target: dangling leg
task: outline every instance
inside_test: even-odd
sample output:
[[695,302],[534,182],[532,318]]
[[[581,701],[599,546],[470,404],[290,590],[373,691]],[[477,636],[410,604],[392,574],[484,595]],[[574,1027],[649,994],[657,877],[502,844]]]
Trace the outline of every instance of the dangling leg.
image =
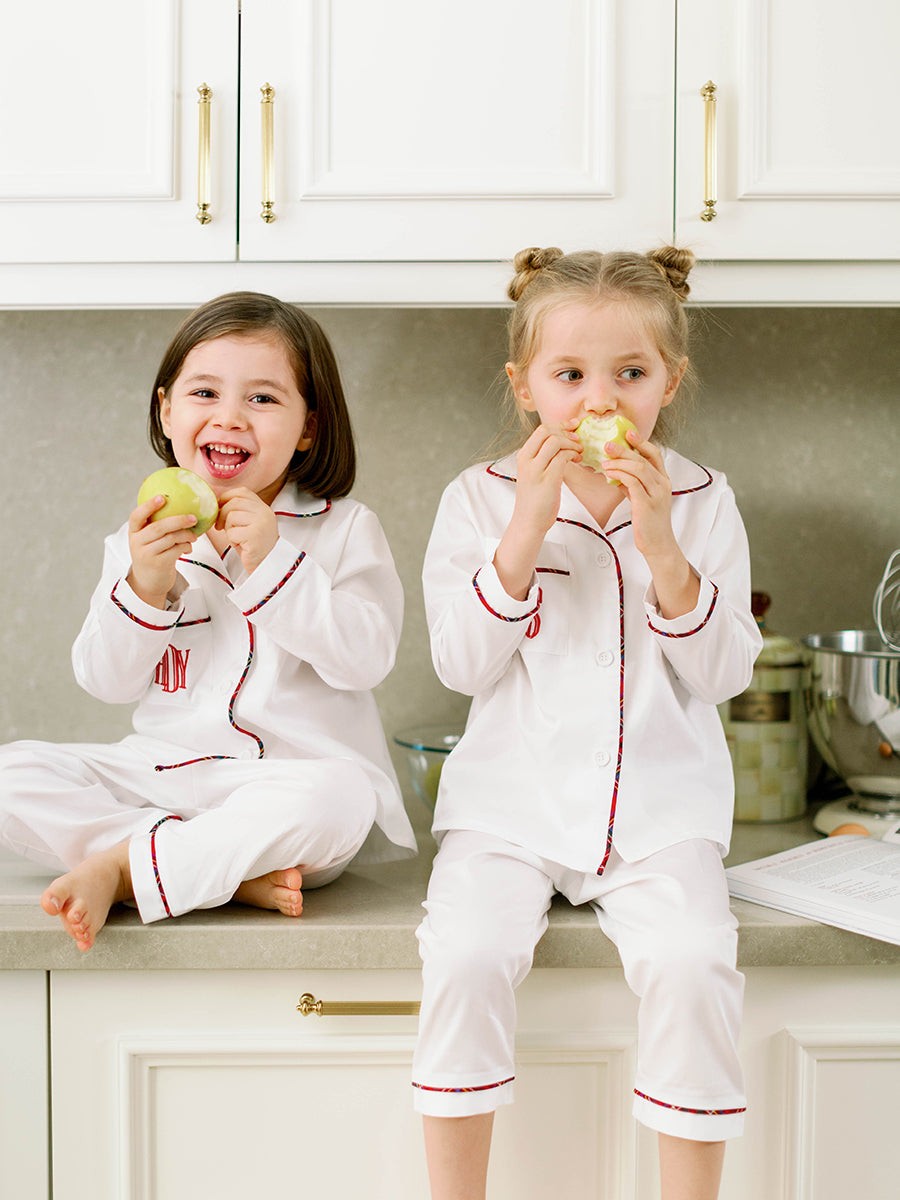
[[745,1106],[741,1069],[737,1053],[743,994],[743,977],[736,969],[737,923],[731,912],[720,854],[714,844],[700,840],[682,843],[631,865],[615,858],[608,869],[610,889],[600,898],[599,922],[618,947],[629,986],[640,999],[638,1058],[634,1112],[637,1119],[660,1134],[660,1163],[663,1200],[714,1200],[718,1195],[726,1139],[742,1134]]
[[530,970],[535,945],[545,929],[553,885],[535,861],[522,861],[516,848],[490,836],[466,831],[450,831],[445,835],[434,865],[425,906],[427,914],[418,932],[423,968],[423,992],[418,1041],[413,1064],[414,1105],[423,1117],[432,1200],[480,1200],[484,1197],[494,1109],[512,1102],[514,1077],[515,989]]
[[431,1195],[431,1200],[482,1200],[486,1194],[486,1185],[494,1116],[494,1111],[465,1117],[423,1117],[423,1129]]
[[703,1142],[689,1140],[658,1133],[661,1188],[661,1200],[714,1200],[718,1197],[725,1152],[725,1142]]

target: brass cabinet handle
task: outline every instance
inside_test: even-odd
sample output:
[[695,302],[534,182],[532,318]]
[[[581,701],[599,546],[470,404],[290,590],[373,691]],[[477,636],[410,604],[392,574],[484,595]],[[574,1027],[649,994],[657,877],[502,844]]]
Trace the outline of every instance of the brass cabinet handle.
[[198,105],[199,134],[198,139],[197,204],[196,220],[203,225],[209,224],[212,220],[210,209],[211,172],[210,159],[211,137],[211,108],[212,90],[204,82],[197,90],[199,96]]
[[275,89],[267,82],[261,89],[262,186],[262,209],[260,216],[264,222],[269,223],[275,221],[273,180],[274,162],[274,103]]
[[420,1008],[419,1002],[405,1001],[325,1001],[317,999],[313,994],[307,992],[300,996],[296,1009],[304,1016],[314,1015],[321,1016],[401,1016],[418,1015]]
[[705,130],[704,135],[704,193],[705,207],[701,215],[702,221],[712,221],[717,215],[716,209],[717,197],[717,161],[716,98],[717,86],[709,80],[700,91],[704,101]]

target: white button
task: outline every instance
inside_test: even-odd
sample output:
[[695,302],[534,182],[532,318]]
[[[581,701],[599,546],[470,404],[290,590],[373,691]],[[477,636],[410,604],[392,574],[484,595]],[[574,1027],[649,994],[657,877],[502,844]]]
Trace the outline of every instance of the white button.
[[606,750],[602,750],[595,753],[594,760],[597,766],[604,767],[608,765],[611,759],[610,755]]
[[606,667],[612,664],[615,656],[612,651],[607,650],[599,652],[596,656],[596,662],[602,667]]
[[597,555],[597,563],[602,567],[608,567],[612,561],[612,556],[608,551],[604,550]]

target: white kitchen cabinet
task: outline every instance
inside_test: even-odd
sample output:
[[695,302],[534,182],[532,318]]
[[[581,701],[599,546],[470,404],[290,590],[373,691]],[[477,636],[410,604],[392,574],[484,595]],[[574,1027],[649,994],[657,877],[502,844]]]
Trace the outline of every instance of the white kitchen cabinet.
[[[411,1110],[409,1072],[416,1025],[415,1016],[299,1016],[294,1006],[307,990],[324,1001],[415,1001],[420,987],[418,971],[351,971],[65,971],[52,974],[54,1199],[59,1200],[186,1200],[213,1194],[222,1200],[299,1188],[305,1193],[340,1197],[364,1194],[378,1200],[428,1195],[420,1123]],[[749,969],[742,1051],[749,1101],[746,1135],[729,1145],[720,1200],[844,1200],[848,1193],[880,1199],[897,1191],[891,1118],[900,1089],[900,1028],[896,1008],[898,967]],[[534,970],[519,991],[517,1102],[497,1113],[489,1183],[490,1200],[543,1200],[558,1193],[597,1200],[657,1200],[656,1135],[635,1126],[630,1114],[637,1006],[619,970]]]
[[[851,7],[839,0],[690,0],[678,5],[676,237],[707,260],[900,260],[900,140],[894,135],[900,111],[900,78],[895,65],[900,40],[900,8],[894,0],[857,0]],[[715,84],[715,133],[708,131],[716,152],[714,219],[705,220],[707,136],[703,90],[708,82]]]
[[[410,1068],[416,1029],[416,1016],[301,1016],[295,1009],[300,994],[309,991],[325,1001],[415,1000],[419,993],[419,972],[105,972],[54,973],[52,987],[54,1150],[54,1200],[194,1200],[199,1195],[229,1200],[299,1188],[304,1194],[389,1200],[428,1195],[420,1119],[412,1110]],[[635,1134],[629,1114],[633,1037],[633,1002],[616,971],[594,973],[586,988],[560,988],[571,973],[544,972],[522,989],[517,1103],[499,1113],[491,1169],[491,1195],[498,1200],[546,1200],[563,1180],[579,1179],[584,1197],[612,1200],[635,1194]],[[601,1001],[602,1020],[592,1009]]]
[[[114,263],[229,260],[235,257],[237,145],[238,24],[236,7],[215,0],[98,0],[73,5],[69,0],[37,0],[32,4],[4,5],[4,33],[0,61],[0,109],[3,113],[0,161],[0,261],[10,263]],[[211,90],[208,178],[200,179],[200,86]],[[204,225],[196,219],[201,186],[207,191],[212,219]]]
[[[44,0],[16,10],[0,84],[2,110],[22,114],[6,128],[0,174],[1,261],[46,262],[501,260],[527,244],[617,242],[649,246],[666,237],[671,224],[672,182],[659,165],[672,159],[674,8],[668,0],[557,0],[550,20],[543,0],[437,0],[394,0],[388,7],[351,0],[243,0],[238,60],[238,5],[217,0],[96,0],[74,7],[66,0]],[[209,166],[200,171],[200,86],[209,87]],[[630,48],[640,43],[642,70],[627,70]],[[211,218],[203,225],[196,218],[201,197]],[[263,112],[271,121],[270,141],[263,130]],[[240,154],[240,225],[236,195]]]
[[43,970],[0,971],[0,1196],[24,1200],[48,1200],[50,1192],[49,1176],[48,1033],[47,977]]
[[[900,106],[900,85],[892,57],[900,36],[900,9],[893,0],[860,0],[851,11],[836,0],[559,0],[550,7],[541,0],[394,0],[387,6],[352,0],[106,0],[39,0],[34,5],[7,4],[0,62],[0,307],[190,307],[220,292],[242,288],[270,291],[300,303],[503,304],[512,254],[527,244],[643,248],[672,240],[693,247],[701,262],[692,279],[693,298],[703,304],[900,303],[900,151],[892,132]],[[715,119],[714,219],[705,222],[706,120],[702,88],[715,83]],[[209,117],[209,156],[201,167],[201,113]],[[202,85],[210,89],[208,108],[198,103]]]
[[[557,0],[549,10],[544,0],[395,0],[385,6],[351,0],[242,0],[241,258],[254,260],[353,261],[453,261],[510,259],[524,245],[655,245],[670,234],[672,207],[672,157],[674,5],[668,0]],[[275,221],[262,219],[261,87],[274,89],[274,137],[271,186]]]

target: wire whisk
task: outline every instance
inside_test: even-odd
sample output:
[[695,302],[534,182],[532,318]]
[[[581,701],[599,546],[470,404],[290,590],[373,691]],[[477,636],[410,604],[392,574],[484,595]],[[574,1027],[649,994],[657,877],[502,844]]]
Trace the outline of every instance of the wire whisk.
[[880,638],[887,647],[900,652],[900,549],[894,551],[888,560],[881,579],[875,591],[873,601],[873,614]]

